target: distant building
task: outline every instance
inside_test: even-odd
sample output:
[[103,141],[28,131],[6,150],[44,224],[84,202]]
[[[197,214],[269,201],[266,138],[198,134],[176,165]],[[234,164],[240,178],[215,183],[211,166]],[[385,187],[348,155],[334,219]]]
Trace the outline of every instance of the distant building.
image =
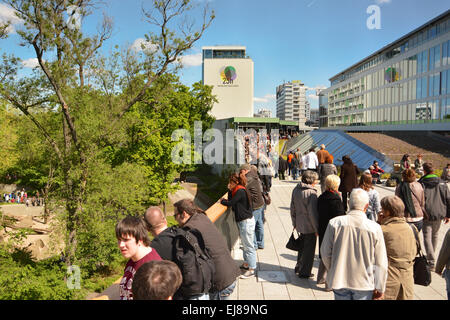
[[217,96],[218,102],[214,104],[211,113],[217,120],[238,117],[253,117],[254,81],[254,66],[253,62],[246,54],[246,47],[242,46],[212,46],[202,48],[203,54],[202,74],[203,84],[213,86],[212,94]]
[[272,112],[271,110],[262,108],[258,110],[258,113],[254,114],[254,117],[267,118],[272,118]]
[[319,109],[311,109],[310,112],[310,117],[308,121],[307,120],[307,125],[314,127],[319,127]]
[[298,122],[299,126],[305,126],[306,121],[308,120],[309,112],[309,104],[306,99],[306,90],[305,86],[300,80],[295,80],[290,82],[284,83],[276,88],[276,108],[277,112],[276,116],[282,120],[293,121]]
[[367,57],[330,78],[331,87],[321,91],[319,95],[320,127],[324,129],[337,129],[351,131],[386,131],[399,130],[450,131],[450,9],[444,13],[377,51]]

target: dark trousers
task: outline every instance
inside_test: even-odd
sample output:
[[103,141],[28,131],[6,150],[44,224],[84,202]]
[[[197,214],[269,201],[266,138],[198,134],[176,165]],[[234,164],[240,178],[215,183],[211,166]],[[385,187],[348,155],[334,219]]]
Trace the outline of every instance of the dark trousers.
[[311,273],[313,265],[317,238],[314,232],[309,234],[300,234],[301,240],[300,249],[298,252],[297,263],[295,268],[295,272],[299,274],[299,276],[303,276],[308,277]]
[[281,180],[285,180],[285,171],[281,171],[277,172],[279,173],[279,179]]
[[345,213],[346,212],[348,208],[348,204],[349,192],[342,192],[342,197],[344,209]]

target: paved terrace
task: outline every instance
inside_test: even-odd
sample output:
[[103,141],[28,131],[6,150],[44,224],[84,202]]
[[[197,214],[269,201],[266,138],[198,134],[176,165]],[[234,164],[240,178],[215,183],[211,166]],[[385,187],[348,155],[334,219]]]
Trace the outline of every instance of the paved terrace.
[[[285,246],[292,232],[290,213],[290,203],[292,191],[299,181],[281,181],[274,179],[270,194],[273,203],[266,209],[265,238],[265,249],[257,251],[258,267],[256,278],[240,279],[231,297],[232,300],[334,300],[334,293],[324,291],[324,285],[316,285],[316,279],[319,263],[317,240],[316,253],[312,273],[316,276],[311,279],[299,279],[294,272],[297,256],[297,252],[286,249]],[[415,300],[447,300],[445,279],[432,272],[432,283],[427,287],[415,285]],[[100,300],[109,299],[118,300],[118,281],[95,298]],[[376,188],[381,197],[395,193],[393,188],[377,185]],[[233,253],[236,263],[242,264],[243,260],[238,241],[234,248]],[[439,251],[444,237],[450,225],[442,224],[439,236]],[[216,214],[222,214],[223,210],[213,208],[214,206],[223,207],[217,203],[210,209]],[[207,214],[214,222],[217,216]],[[422,245],[423,249],[423,240],[421,235]],[[320,186],[317,186],[320,192]],[[188,193],[182,195],[188,196]]]
[[[312,279],[299,279],[294,272],[297,256],[297,252],[284,248],[292,232],[292,227],[290,215],[290,206],[291,194],[298,181],[280,181],[274,178],[271,193],[272,204],[266,209],[265,238],[265,249],[257,251],[258,265],[258,277],[238,280],[238,284],[231,298],[235,300],[334,300],[334,293],[324,291],[324,285],[317,285],[315,281],[319,265],[318,248],[317,240],[316,253],[312,273],[316,276]],[[447,300],[445,283],[445,279],[432,272],[432,283],[427,287],[414,285],[415,300]],[[381,197],[394,193],[394,188],[375,186]],[[439,236],[439,249],[450,225],[442,224]],[[235,259],[242,264],[242,250],[235,250]],[[423,240],[421,235],[422,247],[423,249]]]

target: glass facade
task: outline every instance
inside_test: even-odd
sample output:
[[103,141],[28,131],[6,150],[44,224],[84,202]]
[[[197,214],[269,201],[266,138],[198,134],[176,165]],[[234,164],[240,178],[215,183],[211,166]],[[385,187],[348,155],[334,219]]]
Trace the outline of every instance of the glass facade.
[[241,59],[246,58],[246,54],[245,50],[235,49],[237,50],[227,49],[229,50],[219,49],[207,49],[203,50],[203,59],[225,59],[236,58]]
[[450,121],[449,109],[450,89],[450,16],[448,12],[442,17],[430,24],[426,25],[406,38],[393,44],[389,48],[366,60],[361,62],[357,67],[347,70],[331,79],[331,87],[325,90],[326,99],[322,99],[323,103],[319,103],[321,127],[368,126],[391,125],[442,122]]

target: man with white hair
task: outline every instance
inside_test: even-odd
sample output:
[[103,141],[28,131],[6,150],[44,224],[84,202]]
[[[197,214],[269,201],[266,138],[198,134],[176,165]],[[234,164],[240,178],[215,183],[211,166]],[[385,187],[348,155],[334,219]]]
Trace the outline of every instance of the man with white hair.
[[352,191],[350,197],[350,211],[345,215],[332,218],[328,225],[320,248],[321,258],[328,272],[326,280],[327,286],[333,289],[336,300],[381,300],[386,287],[388,262],[382,229],[377,223],[368,219],[365,213],[369,204],[368,194],[363,189],[357,188]]

